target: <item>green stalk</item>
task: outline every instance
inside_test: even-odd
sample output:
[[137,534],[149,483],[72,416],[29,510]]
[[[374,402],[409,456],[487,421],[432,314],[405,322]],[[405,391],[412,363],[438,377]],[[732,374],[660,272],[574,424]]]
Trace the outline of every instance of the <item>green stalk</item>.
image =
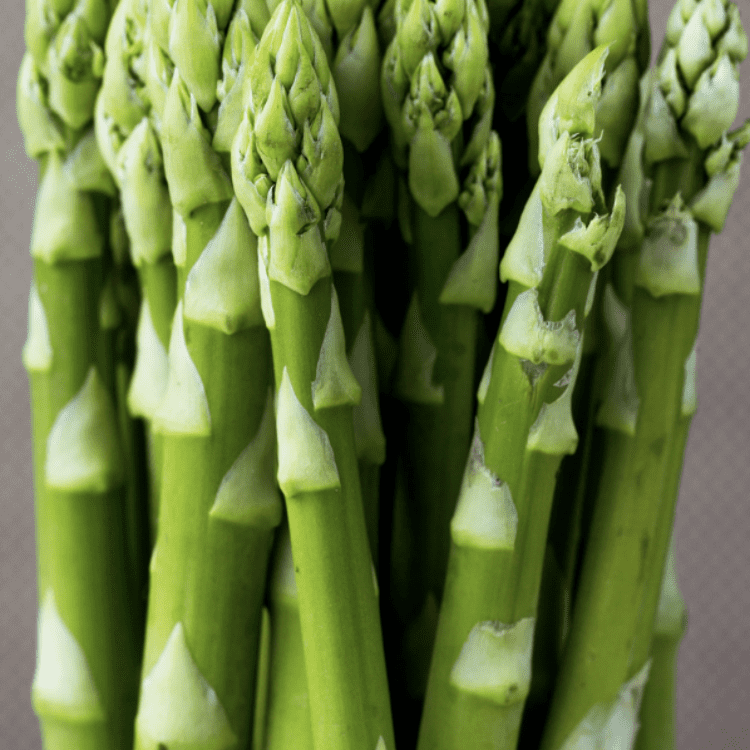
[[651,642],[649,680],[644,691],[639,717],[640,724],[635,745],[636,750],[674,750],[676,746],[675,715],[675,693],[678,650],[687,626],[687,614],[684,601],[680,593],[675,572],[674,550],[672,542],[663,577],[653,638]]
[[[576,449],[577,436],[571,413],[571,400],[582,349],[581,331],[592,300],[596,273],[610,258],[624,221],[624,199],[618,191],[612,216],[605,216],[598,149],[594,140],[595,107],[601,88],[606,50],[601,48],[590,54],[563,82],[540,119],[543,170],[501,265],[501,278],[511,281],[500,331],[480,386],[477,425],[458,504],[451,523],[452,546],[418,747],[422,750],[457,748],[515,748],[530,680],[532,643],[555,477],[563,455]],[[560,122],[567,130],[556,132]]]
[[[362,394],[346,359],[343,326],[331,277],[328,244],[337,238],[343,189],[343,149],[337,127],[338,100],[321,42],[299,4],[286,0],[275,11],[252,57],[248,104],[232,149],[233,182],[254,232],[259,236],[258,253],[264,316],[271,335],[277,393],[278,481],[286,499],[296,577],[315,748],[322,749],[393,747],[394,743],[377,601],[360,488],[351,409]],[[294,86],[298,74],[308,83],[303,87]]]
[[125,226],[131,247],[130,254],[140,278],[142,297],[136,340],[136,360],[127,395],[127,404],[131,415],[144,420],[147,432],[150,485],[149,509],[152,543],[156,536],[161,468],[161,439],[152,428],[152,420],[167,384],[167,352],[176,301],[176,277],[171,255],[172,241],[171,205],[163,167],[163,158],[153,123],[149,117],[151,106],[145,79],[145,40],[147,36],[147,0],[124,0],[117,6],[106,40],[106,59],[102,87],[95,109],[95,124],[99,147],[120,190]]
[[[199,107],[214,108],[221,54],[214,37],[201,37],[200,4],[176,2],[169,16],[169,52],[176,66],[161,114],[160,133],[168,191],[185,233],[173,249],[182,286],[172,325],[167,386],[153,418],[154,429],[162,435],[162,470],[158,536],[153,556],[142,685],[136,725],[136,749],[151,750],[186,742],[194,749],[244,748],[250,743],[266,571],[274,529],[281,519],[281,499],[273,479],[275,434],[270,388],[270,345],[263,323],[256,261],[257,242],[234,195],[229,176],[201,118]],[[227,46],[251,46],[254,41],[247,14],[240,8],[232,18],[227,8],[217,8],[215,22],[227,31]],[[239,79],[236,75],[225,85],[224,103]],[[214,131],[228,126],[220,109]]]
[[[487,39],[489,21],[484,3],[473,2],[442,5],[426,0],[405,1],[396,4],[396,33],[385,54],[382,77],[384,103],[397,162],[406,173],[412,207],[404,228],[409,245],[409,269],[414,289],[401,333],[394,392],[404,405],[404,450],[409,522],[415,532],[417,568],[411,572],[410,611],[401,614],[413,631],[431,599],[434,607],[442,596],[449,546],[449,527],[470,441],[473,404],[475,353],[480,309],[489,313],[496,299],[498,250],[497,221],[500,192],[500,143],[490,130],[494,100]],[[423,694],[435,623],[417,639],[418,650],[408,656],[405,669],[417,686],[416,699]]]
[[270,651],[268,707],[265,717],[265,740],[262,746],[263,750],[286,750],[292,747],[302,750],[312,750],[313,743],[309,695],[307,685],[297,589],[288,525],[284,524],[277,538],[269,590],[270,630],[271,634]]
[[[625,710],[631,721],[621,724],[623,742],[634,734],[638,704],[647,675],[646,658],[659,595],[653,593],[664,567],[675,502],[684,430],[681,425],[686,373],[697,330],[710,231],[722,228],[739,176],[740,152],[750,136],[750,126],[728,136],[725,131],[736,115],[738,103],[737,64],[747,54],[747,42],[734,5],[704,1],[693,8],[678,4],[669,22],[666,45],[654,75],[644,83],[647,98],[642,121],[632,137],[625,163],[623,180],[633,200],[623,236],[623,248],[615,257],[614,285],[605,291],[605,314],[614,342],[610,380],[598,418],[602,430],[603,464],[570,632],[542,748],[549,750],[565,747],[582,733],[605,733],[610,717]],[[645,215],[640,215],[638,198],[648,177],[652,184]]]
[[31,701],[39,718],[45,750],[125,750],[131,743],[142,623],[135,597],[136,573],[130,540],[124,466],[116,402],[114,327],[117,311],[112,286],[104,287],[111,263],[109,244],[110,199],[116,192],[96,147],[90,122],[101,75],[101,45],[110,18],[107,5],[63,3],[40,24],[42,15],[34,5],[28,8],[26,35],[29,51],[22,62],[18,85],[18,115],[28,155],[41,161],[40,183],[31,242],[34,272],[29,309],[29,336],[22,356],[30,379],[35,470],[39,605],[37,662]]

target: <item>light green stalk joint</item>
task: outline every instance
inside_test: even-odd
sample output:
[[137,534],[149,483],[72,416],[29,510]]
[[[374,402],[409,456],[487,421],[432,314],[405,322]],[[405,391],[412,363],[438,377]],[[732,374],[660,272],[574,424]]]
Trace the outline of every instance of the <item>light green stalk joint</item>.
[[277,412],[278,458],[279,463],[277,477],[280,488],[286,497],[291,497],[296,495],[340,488],[341,484],[333,450],[327,433],[312,418],[295,393],[287,368],[285,366],[278,393]]
[[212,109],[217,97],[217,86],[220,76],[220,65],[223,37],[218,25],[217,10],[228,3],[208,0],[175,0],[169,24],[169,53],[183,81],[201,109],[206,113]]
[[602,82],[608,50],[606,46],[600,46],[585,56],[561,82],[544,107],[539,120],[539,165],[543,170],[548,154],[564,132],[591,138],[595,133],[596,117],[596,109],[601,93]]
[[353,409],[355,447],[358,458],[374,465],[381,465],[386,459],[386,440],[383,430],[380,412],[375,350],[370,313],[366,310],[362,323],[352,346],[349,359],[352,372],[361,387],[362,395],[360,402]]
[[331,247],[329,254],[330,262],[332,269],[352,273],[364,273],[365,231],[366,224],[360,220],[360,213],[356,204],[349,194],[344,192],[341,213],[341,229],[338,237]]
[[271,530],[281,522],[282,503],[275,477],[275,463],[276,437],[272,395],[269,391],[266,407],[256,435],[236,460],[222,480],[208,517],[229,523]]
[[17,85],[17,110],[19,125],[24,137],[25,150],[29,157],[36,159],[49,152],[64,149],[65,142],[60,121],[50,110],[46,92],[46,87],[31,54],[27,52],[24,56],[20,67]]
[[45,479],[47,487],[70,492],[104,493],[119,486],[124,478],[124,471],[115,406],[96,368],[92,366],[82,387],[73,398],[58,414],[48,436],[45,469]]
[[518,524],[518,514],[508,485],[497,477],[485,464],[484,447],[477,422],[456,509],[451,521],[451,539],[456,546],[484,550],[510,550],[514,548]]
[[626,207],[624,224],[619,244],[622,249],[634,250],[639,249],[645,233],[645,229],[643,221],[648,209],[648,198],[651,182],[644,177],[643,158],[645,144],[643,133],[637,129],[632,132],[622,160],[620,174],[621,186],[626,196]]
[[268,194],[273,184],[257,151],[256,139],[249,113],[246,110],[232,144],[231,157],[232,180],[237,198],[245,211],[252,230],[259,238],[267,231],[266,207]]
[[178,622],[172,631],[164,649],[149,675],[143,680],[138,713],[136,717],[136,749],[141,750],[160,750],[165,747],[183,750],[227,750],[236,746],[237,738],[229,723],[228,717],[215,692],[200,672],[189,650],[183,625]]
[[675,294],[698,295],[701,291],[701,283],[698,265],[698,226],[678,194],[666,210],[652,219],[648,224],[635,276],[635,283],[644,288],[654,297]]
[[479,159],[473,163],[459,199],[459,204],[472,226],[472,234],[468,247],[454,263],[439,298],[441,304],[458,304],[474,306],[488,313],[494,308],[497,292],[497,269],[499,256],[498,227],[501,177],[500,168],[500,140],[493,131]]
[[298,173],[291,161],[287,161],[282,168],[273,192],[269,193],[267,212],[268,236],[261,238],[261,252],[267,256],[267,269],[269,279],[280,283],[301,295],[307,295],[318,281],[330,275],[331,271],[323,229],[319,204]]
[[70,128],[79,129],[91,120],[104,68],[104,53],[94,40],[82,15],[78,14],[69,14],[58,29],[55,39],[48,52],[48,65],[49,101],[52,108]]
[[[381,57],[372,7],[367,5],[362,12],[360,22],[353,27],[340,42],[332,66],[332,74],[338,92],[341,110],[339,128],[342,136],[354,144],[358,151],[363,152],[370,146],[382,127],[383,115],[380,88],[380,75]],[[356,5],[342,2],[341,6]]]
[[540,182],[538,179],[525,205],[516,230],[503,256],[500,266],[500,278],[502,282],[513,281],[530,288],[536,287],[541,283],[546,263],[544,207],[541,199]]
[[410,144],[408,174],[409,188],[414,199],[429,216],[436,217],[444,208],[455,200],[459,194],[459,184],[453,159],[450,141],[438,130],[429,127],[418,129]]
[[73,724],[105,722],[106,715],[86,657],[81,647],[62,619],[57,609],[52,588],[46,592],[39,614],[37,662],[31,692],[33,706],[37,716]]
[[231,199],[234,194],[230,177],[225,172],[219,157],[212,147],[209,132],[202,123],[196,99],[190,92],[179,73],[175,72],[166,101],[161,133],[165,170],[173,207],[184,216],[189,216],[192,211],[207,204]]
[[722,231],[737,188],[739,184],[742,155],[741,150],[750,138],[750,120],[743,127],[729,138],[725,134],[720,144],[710,152],[705,162],[706,171],[709,176],[708,182],[694,198],[690,206],[691,212],[696,219],[706,224],[715,232]]
[[621,432],[632,437],[635,433],[640,400],[637,392],[633,354],[633,341],[631,311],[618,298],[612,285],[605,286],[603,301],[603,317],[610,339],[608,362],[609,377],[602,403],[597,414],[597,423],[604,427]]
[[162,156],[157,136],[150,121],[144,117],[123,144],[117,156],[117,175],[121,190],[122,207],[131,247],[132,262],[137,267],[144,264],[153,265],[170,252],[172,237],[171,201],[164,177]]
[[580,340],[575,361],[570,371],[556,385],[564,388],[563,393],[554,401],[543,404],[537,417],[530,429],[526,449],[550,455],[562,455],[575,453],[578,443],[578,433],[573,418],[572,399],[583,350],[583,341]]
[[554,217],[565,210],[573,210],[586,215],[593,210],[597,198],[600,205],[604,205],[604,199],[601,193],[602,176],[598,147],[593,140],[573,137],[565,130],[549,151],[539,179],[541,201],[547,211]]
[[680,132],[676,119],[659,86],[656,82],[652,87],[646,107],[643,126],[645,138],[644,149],[644,158],[647,164],[663,161],[675,158],[686,158],[688,154],[687,147]]
[[596,110],[596,127],[602,159],[613,168],[619,167],[631,130],[631,119],[623,113],[637,110],[640,70],[634,57],[626,57],[604,80],[602,91]]
[[311,386],[314,410],[344,406],[352,406],[361,402],[362,390],[353,373],[346,356],[346,346],[344,330],[337,296],[334,286],[331,284],[331,309],[316,367],[316,377]]
[[208,437],[212,430],[210,412],[203,382],[187,348],[183,323],[183,304],[181,300],[176,308],[172,324],[168,357],[169,362],[167,383],[162,400],[153,418],[153,426],[156,431],[167,434],[202,437]]
[[33,281],[30,290],[28,306],[28,334],[22,353],[22,360],[27,372],[48,372],[52,366],[54,357],[49,334],[49,329],[46,314],[35,283]]
[[479,404],[484,405],[486,398],[489,388],[491,378],[494,359],[497,343],[497,339],[493,343],[489,357],[478,386],[476,397]]
[[697,392],[696,373],[697,351],[696,353],[697,341],[685,362],[684,371],[684,377],[681,408],[682,417],[689,417],[694,415],[697,410]]
[[244,8],[239,8],[231,20],[224,45],[222,64],[222,76],[217,86],[217,96],[220,102],[215,133],[213,139],[213,148],[219,152],[230,152],[233,140],[241,122],[246,101],[250,59],[269,17],[265,3],[251,3],[248,8],[254,15],[252,21]]
[[74,184],[69,170],[59,154],[53,152],[49,157],[38,195],[31,240],[31,256],[50,264],[68,261],[98,258],[103,254],[104,237],[97,221],[95,208],[91,196],[79,191]]
[[499,334],[499,343],[512,355],[535,364],[563,365],[574,362],[581,336],[576,327],[575,311],[571,310],[562,320],[553,322],[546,321],[540,308],[537,289],[532,288],[520,294],[513,303]]
[[172,250],[173,262],[178,268],[182,268],[186,265],[187,259],[187,226],[184,219],[180,213],[173,209],[172,212]]
[[395,384],[395,390],[400,398],[416,403],[440,405],[444,400],[444,386],[433,384],[433,373],[438,353],[423,322],[418,293],[415,291],[408,309],[399,341],[399,352]]
[[612,213],[607,216],[595,216],[586,226],[581,219],[577,218],[574,228],[561,237],[559,241],[566,248],[583,256],[590,262],[592,272],[599,271],[611,258],[623,228],[625,217],[625,196],[620,185],[616,191]]
[[102,288],[99,303],[99,308],[98,315],[100,328],[104,331],[112,331],[117,329],[123,322],[123,314],[118,300],[115,280],[114,275],[110,272]]
[[236,199],[232,199],[217,232],[208,243],[188,274],[184,296],[184,314],[187,319],[215,329],[227,335],[264,324],[260,301],[257,256],[257,239],[250,229],[243,211]]
[[160,405],[168,383],[169,364],[168,355],[154,327],[148,299],[144,297],[141,306],[136,334],[136,359],[127,397],[128,408],[131,416],[144,418],[148,420],[153,419]]
[[674,538],[671,538],[662,584],[655,625],[655,634],[671,635],[684,633],[687,626],[687,612],[685,603],[679,588],[676,572],[674,542]]
[[269,331],[273,330],[276,324],[275,315],[270,287],[270,282],[266,266],[266,262],[261,251],[264,247],[267,248],[267,243],[262,236],[258,244],[258,272],[262,315],[266,326]]
[[[149,17],[153,20],[148,29],[153,33],[146,38],[146,68],[145,72],[147,96],[151,104],[151,113],[156,129],[160,131],[169,90],[174,73],[174,65],[168,53],[155,40],[153,35],[154,29],[153,14]],[[166,0],[158,0],[148,5],[154,8],[162,3],[166,4]]]
[[599,750],[604,747],[617,747],[628,748],[633,746],[638,727],[638,716],[642,697],[648,677],[650,662],[648,662],[639,673],[623,685],[616,699],[608,704],[597,703],[582,720],[561,746],[559,750]]
[[451,671],[450,682],[459,690],[500,706],[507,706],[524,702],[528,694],[531,680],[531,659],[535,618],[524,618],[511,625],[491,621],[481,622],[473,627]]

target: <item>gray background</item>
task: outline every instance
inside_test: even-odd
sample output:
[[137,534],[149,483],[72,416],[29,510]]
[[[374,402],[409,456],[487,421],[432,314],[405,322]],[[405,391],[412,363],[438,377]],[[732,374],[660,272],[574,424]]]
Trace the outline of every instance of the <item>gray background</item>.
[[[750,164],[746,164],[740,189],[724,233],[712,242],[698,350],[699,410],[693,422],[678,507],[676,546],[679,581],[690,611],[690,625],[680,653],[678,680],[678,745],[681,750],[750,750],[750,515],[747,504],[750,487],[750,249]],[[4,0],[0,30],[0,141],[5,145],[0,168],[0,482],[0,750],[38,750],[40,744],[35,718],[30,708],[29,689],[34,667],[36,597],[30,431],[27,380],[19,358],[26,332],[27,296],[32,271],[28,248],[36,187],[36,165],[25,156],[15,117],[15,79],[23,51],[23,3],[19,0]],[[653,39],[661,40],[671,2],[651,0]],[[750,117],[750,62],[743,65],[743,100],[740,119]],[[737,0],[746,25],[750,25],[750,1]]]

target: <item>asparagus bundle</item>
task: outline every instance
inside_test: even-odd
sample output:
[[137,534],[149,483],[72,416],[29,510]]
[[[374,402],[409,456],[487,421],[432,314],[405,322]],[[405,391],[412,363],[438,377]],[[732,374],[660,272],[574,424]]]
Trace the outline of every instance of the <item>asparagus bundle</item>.
[[[25,359],[32,393],[39,556],[39,654],[32,695],[48,750],[285,750],[391,750],[397,745],[425,750],[674,747],[674,662],[686,618],[668,551],[683,453],[695,404],[695,343],[709,234],[723,227],[750,127],[729,130],[738,108],[737,67],[748,51],[737,8],[728,0],[678,0],[656,70],[644,76],[649,36],[643,0],[438,0],[257,2],[240,0],[34,0],[29,7],[18,107],[28,152],[40,160],[42,177],[32,240],[34,273]],[[153,535],[145,647],[141,649],[144,554]],[[389,381],[401,404],[381,420],[378,381]],[[138,472],[142,423],[150,446],[148,483]],[[510,133],[511,156],[502,167],[499,133]],[[508,287],[504,309],[496,309],[498,272]],[[386,442],[392,467],[379,483]],[[525,110],[530,138],[516,131]],[[149,493],[151,524],[141,516]],[[586,551],[578,580],[579,540]]]
[[103,2],[28,3],[26,29],[27,53],[22,63],[18,84],[18,115],[29,155],[40,160],[41,178],[31,242],[34,274],[29,303],[29,336],[22,356],[30,378],[34,448],[38,562],[39,620],[37,662],[31,700],[40,721],[45,746],[51,750],[125,748],[130,747],[142,624],[133,546],[129,546],[128,514],[124,482],[128,469],[124,460],[117,404],[115,341],[120,311],[115,293],[110,246],[111,200],[116,191],[97,149],[91,124],[94,101],[101,81],[103,55],[101,47],[111,13],[110,4]]

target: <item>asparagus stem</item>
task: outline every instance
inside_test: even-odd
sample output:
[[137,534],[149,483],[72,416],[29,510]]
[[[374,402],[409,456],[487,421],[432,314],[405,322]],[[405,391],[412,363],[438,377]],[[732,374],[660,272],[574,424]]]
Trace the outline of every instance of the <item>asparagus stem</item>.
[[[385,55],[382,83],[385,109],[397,158],[406,175],[413,206],[411,223],[406,227],[411,240],[409,262],[415,289],[401,334],[395,392],[404,404],[405,433],[403,445],[408,496],[408,514],[416,534],[418,567],[412,572],[411,610],[401,616],[414,621],[425,608],[429,598],[440,602],[448,558],[450,517],[454,509],[471,432],[478,309],[488,312],[494,306],[497,284],[495,273],[498,257],[497,218],[500,195],[500,146],[496,135],[490,133],[494,97],[487,42],[489,22],[485,5],[472,1],[451,12],[428,0],[413,0],[396,9],[396,34]],[[427,664],[434,635],[424,631],[414,662]],[[424,693],[424,685],[418,683],[416,699]]]
[[288,527],[285,523],[277,538],[269,590],[271,641],[270,645],[269,690],[265,735],[264,750],[285,750],[291,747],[307,750],[313,749],[313,742],[309,696],[305,668],[303,644],[295,572]]
[[[598,150],[594,140],[594,106],[599,95],[606,51],[602,48],[593,52],[567,77],[541,118],[544,168],[501,265],[501,276],[511,281],[500,331],[478,394],[480,402],[474,439],[456,511],[451,522],[452,545],[418,748],[514,748],[529,687],[533,633],[555,477],[563,455],[574,450],[577,440],[570,404],[580,358],[582,324],[589,309],[597,270],[609,260],[624,220],[624,198],[618,192],[612,217],[593,215],[604,210]],[[575,123],[570,132],[544,131],[553,122]]]
[[664,572],[650,652],[651,664],[649,680],[644,691],[639,717],[640,725],[635,746],[636,750],[673,750],[676,746],[675,717],[675,690],[678,650],[687,625],[687,612],[677,584],[673,545],[672,541]]
[[[710,229],[719,230],[725,220],[738,175],[740,152],[750,136],[748,127],[728,136],[724,133],[736,115],[738,90],[734,70],[748,50],[735,5],[722,2],[716,5],[675,6],[658,69],[644,84],[647,95],[641,123],[632,136],[625,164],[628,190],[637,196],[649,177],[652,183],[646,216],[639,215],[639,201],[628,201],[632,211],[623,234],[625,247],[636,247],[638,252],[621,251],[615,256],[615,288],[608,289],[609,324],[619,350],[598,419],[603,428],[603,467],[571,627],[542,748],[561,748],[598,715],[595,732],[607,731],[601,704],[613,705],[627,680],[646,673],[645,658],[655,613],[653,579],[664,567],[676,493],[681,416],[686,367],[696,336]],[[719,112],[709,105],[704,93],[710,84],[728,105]],[[696,34],[704,34],[709,48],[699,49],[689,41]],[[629,726],[623,725],[623,738],[634,736],[635,713]],[[636,706],[641,685],[631,694]]]
[[18,84],[18,113],[28,155],[41,161],[41,176],[31,246],[35,274],[30,297],[29,337],[22,357],[29,373],[32,402],[40,605],[37,660],[31,699],[39,720],[46,750],[128,748],[131,743],[142,623],[134,596],[136,584],[128,517],[124,467],[116,403],[114,324],[119,312],[111,283],[107,286],[110,202],[116,191],[98,152],[90,126],[94,101],[101,80],[102,44],[111,13],[107,4],[97,2],[65,8],[49,17],[28,8],[26,35],[29,51],[22,62]]
[[[279,461],[278,480],[286,499],[297,584],[314,742],[318,749],[374,748],[382,738],[388,748],[394,745],[376,594],[361,496],[354,439],[352,408],[362,393],[347,363],[341,317],[332,281],[327,246],[338,233],[343,187],[343,150],[337,128],[338,100],[320,40],[298,3],[286,0],[277,7],[251,60],[250,99],[231,151],[234,184],[254,232],[260,237],[258,252],[264,315],[271,337],[278,400],[277,419]],[[293,86],[297,70],[310,82],[302,91]]]
[[[174,210],[173,252],[180,291],[171,331],[167,385],[153,417],[154,428],[161,436],[162,465],[159,533],[153,557],[142,687],[136,725],[137,747],[144,750],[189,741],[194,748],[244,748],[250,742],[265,579],[273,532],[281,517],[281,500],[273,479],[275,432],[269,385],[270,348],[262,317],[256,256],[257,242],[236,199],[216,148],[238,117],[231,107],[234,86],[243,86],[240,71],[227,63],[224,68],[223,99],[210,134],[203,124],[198,106],[211,109],[215,103],[221,53],[215,39],[199,36],[201,8],[189,2],[177,2],[167,18],[159,17],[152,6],[151,33],[157,35],[159,22],[169,24],[167,51],[176,67],[158,114],[165,173]],[[224,61],[236,62],[234,52],[252,47],[256,37],[242,6],[231,16],[228,8],[218,9],[214,21],[228,32]],[[146,277],[158,291],[171,274],[156,265]],[[174,701],[189,706],[187,714],[171,710]]]

